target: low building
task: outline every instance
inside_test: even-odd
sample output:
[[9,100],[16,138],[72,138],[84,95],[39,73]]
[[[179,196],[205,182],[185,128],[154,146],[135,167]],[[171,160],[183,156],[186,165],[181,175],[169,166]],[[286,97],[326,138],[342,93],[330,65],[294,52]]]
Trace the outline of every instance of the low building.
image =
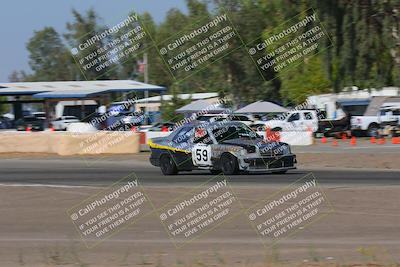
[[96,101],[98,106],[107,106],[111,104],[111,93],[120,93],[154,92],[161,94],[167,89],[164,87],[148,84],[132,80],[98,80],[94,81],[64,81],[32,82],[0,83],[0,96],[10,96],[14,98],[13,100],[1,101],[0,104],[11,104],[13,107],[13,111],[16,120],[23,117],[23,104],[38,103],[43,105],[43,110],[45,111],[47,120],[54,119],[55,116],[61,114],[61,107],[55,108],[60,101],[71,101],[69,107],[70,111],[74,113],[80,119],[86,118],[89,114],[93,113],[93,103],[86,105],[87,101],[91,100]]

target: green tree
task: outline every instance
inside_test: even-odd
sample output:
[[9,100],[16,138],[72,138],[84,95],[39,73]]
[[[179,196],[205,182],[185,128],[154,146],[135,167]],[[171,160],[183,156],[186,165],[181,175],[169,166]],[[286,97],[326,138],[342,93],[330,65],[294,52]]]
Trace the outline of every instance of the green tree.
[[[141,14],[140,19],[148,35],[142,44],[147,50],[150,82],[168,87],[172,94],[200,92],[219,92],[221,96],[230,96],[236,106],[258,100],[269,100],[278,102],[293,103],[303,100],[307,94],[332,91],[339,92],[346,86],[356,86],[364,88],[400,85],[400,17],[398,0],[376,1],[351,1],[333,0],[329,1],[259,0],[186,0],[188,14],[176,9],[171,9],[163,22],[157,25],[148,13]],[[224,13],[228,15],[241,39],[234,38],[232,45],[238,49],[226,56],[210,64],[186,79],[173,78],[157,50],[181,33],[190,31],[198,27],[215,15]],[[279,72],[271,70],[263,74],[268,81],[264,81],[243,45],[267,37],[295,16],[302,12],[303,16],[315,12],[330,37],[321,41],[318,47],[318,55],[306,58],[299,66]],[[36,80],[82,79],[86,78],[77,69],[76,65],[57,33],[49,28],[35,34],[31,41],[30,62],[34,73],[23,79]],[[70,46],[75,47],[80,43],[105,29],[100,23],[97,15],[92,9],[82,15],[73,9],[74,21],[67,24],[67,32],[64,36]],[[123,62],[119,62],[114,71],[105,70],[101,78],[106,79],[118,78],[143,80],[143,75],[137,72],[137,62],[142,60],[143,54],[139,53],[130,56]],[[163,115],[169,117],[174,116],[174,108],[182,104],[175,97],[172,105],[163,104]],[[90,53],[111,40],[104,39],[86,53]],[[93,79],[100,74],[88,72],[86,79]],[[211,12],[207,7],[211,6],[216,9]]]
[[335,0],[333,1],[318,1],[315,3],[320,17],[333,41],[333,45],[324,52],[324,65],[335,92],[339,92],[343,87],[356,85],[360,88],[369,88],[374,87],[379,88],[383,86],[399,85],[398,73],[399,66],[394,55],[399,48],[398,41],[393,33],[399,29],[398,1],[343,1]]
[[282,74],[282,86],[281,93],[284,100],[285,104],[300,104],[306,100],[307,96],[320,93],[325,93],[330,92],[331,87],[331,83],[327,78],[322,66],[323,62],[320,56],[313,56],[305,59],[303,63],[298,66],[291,69]]
[[[6,104],[0,104],[0,115],[8,112],[9,110],[9,109]],[[6,97],[2,96],[0,96],[0,101],[6,101],[7,99]]]
[[[122,62],[120,62],[118,70],[118,77],[121,79],[133,79],[135,80],[139,78],[138,63],[143,57],[140,55],[142,54],[132,53],[123,58]],[[137,25],[133,25],[130,27],[124,27],[120,29],[117,33],[115,37],[118,38],[122,36],[132,30],[132,28],[140,25],[140,23],[135,24]],[[149,44],[141,42],[141,47],[139,51],[144,49],[148,47]],[[132,16],[137,14],[134,12],[132,12],[128,16]],[[143,77],[139,77],[142,79],[143,81]]]
[[[149,83],[161,85],[170,85],[172,80],[164,63],[159,55],[155,45],[154,44],[154,40],[153,38],[157,37],[158,31],[158,27],[149,13],[145,12],[140,17],[140,22],[143,28],[144,27],[146,32],[146,36],[143,41],[143,46],[146,51],[148,60],[148,67]],[[136,73],[136,79],[144,81],[144,73],[138,73],[137,66],[138,61],[143,61],[143,52],[136,55],[133,55],[130,59],[134,68],[133,72]],[[130,67],[124,64],[125,67]]]
[[18,71],[14,70],[9,76],[8,78],[9,82],[23,82],[28,80],[28,75],[23,71]]
[[[96,13],[92,8],[88,10],[85,15],[80,14],[79,12],[73,9],[72,12],[75,21],[71,23],[67,23],[66,27],[68,31],[64,36],[71,48],[75,48],[84,43],[91,38],[101,34],[102,32],[106,30],[106,27],[102,26],[98,23],[99,19],[100,19]],[[88,80],[92,80],[97,78],[102,79],[111,79],[116,78],[116,72],[112,70],[117,66],[112,65],[106,68],[105,68],[98,72],[94,68],[90,68],[81,72],[76,74],[76,79],[82,80],[86,79]],[[96,41],[95,44],[91,45],[82,52],[78,53],[78,60],[93,53],[96,53],[97,49],[103,47],[111,40],[112,36],[108,35],[106,37]],[[69,58],[73,59],[71,53]]]
[[191,102],[191,99],[183,99],[179,98],[178,94],[182,93],[180,90],[180,86],[176,83],[177,84],[173,84],[170,88],[170,92],[172,95],[172,99],[169,101],[166,100],[161,102],[161,111],[162,117],[164,121],[170,121],[177,122],[183,119],[184,118],[182,114],[177,114],[175,111],[181,107]]
[[63,43],[58,33],[51,27],[46,27],[42,30],[34,32],[34,35],[27,44],[27,48],[29,52],[29,64],[33,72],[28,79],[34,81],[72,80],[74,77],[74,70],[69,61],[69,53]]

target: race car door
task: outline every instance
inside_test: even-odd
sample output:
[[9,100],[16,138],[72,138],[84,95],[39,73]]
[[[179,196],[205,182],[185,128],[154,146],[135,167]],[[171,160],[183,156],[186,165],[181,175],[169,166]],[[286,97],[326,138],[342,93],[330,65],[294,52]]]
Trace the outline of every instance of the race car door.
[[209,134],[205,128],[200,126],[195,128],[195,132],[193,141],[194,145],[192,149],[192,161],[194,166],[201,167],[208,167],[212,166],[211,158],[212,154],[211,146],[213,142],[212,141]]

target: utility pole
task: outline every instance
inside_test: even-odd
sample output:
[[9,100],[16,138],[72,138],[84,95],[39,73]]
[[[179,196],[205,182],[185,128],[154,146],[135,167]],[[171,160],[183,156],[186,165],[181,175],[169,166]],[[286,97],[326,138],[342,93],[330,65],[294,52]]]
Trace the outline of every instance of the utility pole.
[[144,83],[148,83],[148,55],[146,51],[143,56],[144,70]]

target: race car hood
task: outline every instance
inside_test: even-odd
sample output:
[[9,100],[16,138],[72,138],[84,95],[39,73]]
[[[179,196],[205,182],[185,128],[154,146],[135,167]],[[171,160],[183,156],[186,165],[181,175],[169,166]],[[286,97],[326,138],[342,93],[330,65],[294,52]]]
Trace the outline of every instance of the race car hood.
[[267,142],[262,138],[256,138],[252,139],[246,138],[234,138],[236,139],[231,139],[220,142],[224,144],[236,145],[240,146],[241,145],[258,145],[256,144],[262,145],[273,144],[271,143],[278,145],[287,145],[286,143],[280,142]]
[[262,138],[249,139],[247,138],[235,138],[237,139],[232,139],[226,140],[221,142],[221,144],[234,145],[244,147],[253,145],[253,146],[258,144],[264,141],[263,140]]
[[[247,150],[250,148],[254,147],[258,147],[261,153],[270,153],[270,151],[276,150],[282,148],[280,147],[285,147],[289,148],[289,145],[285,143],[279,142],[267,142],[261,138],[250,139],[246,138],[235,138],[237,139],[232,139],[221,142],[221,144],[231,145],[238,146],[245,148]],[[284,154],[288,153],[286,148],[283,150],[278,150],[281,151],[285,151]],[[275,154],[281,154],[281,152],[277,153],[277,152],[272,153]]]

